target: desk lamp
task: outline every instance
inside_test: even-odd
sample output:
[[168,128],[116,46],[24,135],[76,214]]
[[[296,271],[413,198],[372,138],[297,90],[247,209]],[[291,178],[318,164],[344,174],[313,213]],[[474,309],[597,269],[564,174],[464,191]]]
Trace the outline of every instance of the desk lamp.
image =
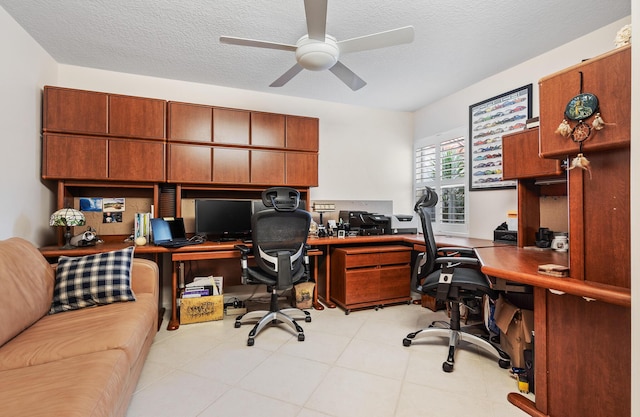
[[81,226],[85,225],[85,218],[82,212],[79,211],[72,208],[63,208],[53,213],[50,218],[50,226],[65,226],[65,245],[60,248],[63,249],[71,249],[75,247],[70,243],[71,235],[71,226]]
[[335,211],[335,204],[331,203],[314,203],[313,207],[313,211],[319,213],[320,217],[320,225],[324,226],[323,219],[323,213],[327,212],[331,212]]
[[335,211],[335,204],[329,203],[317,203],[317,202],[313,204],[313,210],[319,213],[320,220],[317,233],[318,237],[324,237],[327,233],[326,228],[323,222],[323,213],[327,212],[331,212]]

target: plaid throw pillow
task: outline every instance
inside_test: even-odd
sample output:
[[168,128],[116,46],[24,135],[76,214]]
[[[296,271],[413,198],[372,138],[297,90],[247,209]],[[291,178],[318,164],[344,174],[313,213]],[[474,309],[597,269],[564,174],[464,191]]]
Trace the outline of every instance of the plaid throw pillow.
[[135,301],[135,296],[130,288],[131,270],[134,248],[132,245],[126,249],[79,257],[60,257],[56,272],[56,283],[54,289],[53,300],[49,314],[78,309],[91,306],[127,301]]

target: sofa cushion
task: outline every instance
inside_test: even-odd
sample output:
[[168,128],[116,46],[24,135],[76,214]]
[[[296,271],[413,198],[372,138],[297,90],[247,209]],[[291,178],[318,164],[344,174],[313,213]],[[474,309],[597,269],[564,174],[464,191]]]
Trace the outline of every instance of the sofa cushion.
[[60,257],[56,271],[56,280],[50,314],[93,306],[135,300],[135,296],[131,289],[131,266],[135,247],[131,246],[124,249],[79,257]]
[[138,301],[130,303],[118,303],[66,312],[61,314],[47,315],[0,348],[0,370],[31,366],[85,354],[115,349],[124,351],[132,365],[140,353],[149,334],[156,332],[158,311],[156,295],[144,293],[138,295]]
[[0,371],[0,416],[24,416],[41,417],[54,416],[77,417],[112,417],[115,410],[126,408],[120,403],[131,400],[126,392],[129,375],[129,368],[126,355],[120,349],[78,356],[50,363],[18,369]]
[[15,336],[45,315],[50,308],[54,285],[54,272],[50,265],[33,244],[21,238],[11,238],[0,242],[0,316],[2,320],[0,327],[0,346]]

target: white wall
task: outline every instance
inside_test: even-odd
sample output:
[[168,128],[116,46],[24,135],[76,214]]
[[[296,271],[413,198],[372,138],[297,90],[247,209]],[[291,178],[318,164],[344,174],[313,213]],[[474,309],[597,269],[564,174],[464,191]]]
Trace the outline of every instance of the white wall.
[[57,64],[0,6],[0,107],[0,188],[2,204],[0,204],[0,240],[15,236],[24,238],[36,244],[42,244],[53,238],[53,232],[48,223],[49,216],[55,206],[53,195],[49,189],[44,186],[40,179],[41,173],[41,86],[47,83],[55,83],[57,79]]
[[[640,147],[636,145],[640,139],[640,120],[636,117],[631,120],[632,137],[631,156],[631,243],[631,266],[632,326],[631,333],[632,355],[631,373],[632,377],[632,389],[631,396],[632,400],[631,411],[632,416],[640,415],[640,377],[636,377],[640,374],[640,305],[638,301],[640,297],[640,179],[640,164],[632,162],[640,160]],[[640,28],[637,22],[632,28],[633,33],[632,54],[632,115],[637,115],[640,110],[640,60],[638,39],[640,39]],[[640,23],[640,4],[634,0],[632,4],[632,20]]]
[[[414,139],[418,139],[430,136],[462,126],[468,127],[468,110],[469,106],[494,96],[531,83],[533,84],[533,95],[532,116],[539,116],[538,89],[538,79],[580,62],[584,59],[604,53],[613,49],[615,35],[620,28],[632,20],[628,17],[593,32],[585,36],[484,80],[454,94],[421,109],[415,113]],[[517,210],[517,195],[514,189],[503,190],[479,191],[471,192],[469,201],[470,213],[469,236],[479,238],[492,239],[494,228],[506,220],[506,211]]]

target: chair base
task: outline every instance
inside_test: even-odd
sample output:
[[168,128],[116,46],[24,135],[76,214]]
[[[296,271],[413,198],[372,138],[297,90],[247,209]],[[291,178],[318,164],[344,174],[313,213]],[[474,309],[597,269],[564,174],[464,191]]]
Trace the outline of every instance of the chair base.
[[[460,329],[452,329],[450,325],[445,322],[439,321],[435,321],[427,328],[416,331],[409,334],[403,339],[403,346],[410,346],[415,339],[431,336],[449,338],[449,352],[446,360],[442,365],[443,372],[453,372],[455,360],[455,351],[461,341],[477,346],[496,358],[500,367],[506,369],[510,367],[510,359],[509,355],[488,341],[479,336],[464,331]],[[437,325],[443,325],[448,327],[434,327]]]
[[252,311],[237,317],[233,327],[238,328],[243,324],[257,322],[249,333],[247,341],[247,346],[254,346],[255,338],[259,332],[269,325],[276,325],[282,323],[288,326],[297,333],[298,341],[304,341],[305,337],[303,328],[294,320],[304,319],[307,322],[311,322],[311,317],[309,312],[295,308],[291,308],[281,309],[277,308],[277,295],[274,290],[271,295],[271,310]]

